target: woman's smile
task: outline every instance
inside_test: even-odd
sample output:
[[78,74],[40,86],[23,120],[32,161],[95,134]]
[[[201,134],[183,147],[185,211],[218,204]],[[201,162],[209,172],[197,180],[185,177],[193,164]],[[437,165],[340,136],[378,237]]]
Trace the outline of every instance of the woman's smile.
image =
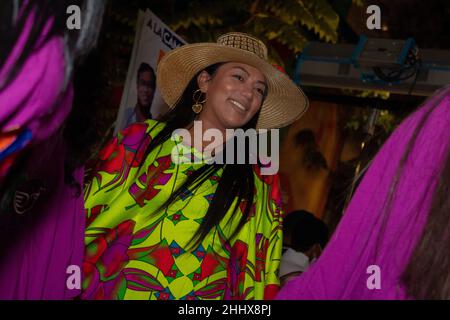
[[243,114],[246,114],[248,110],[248,107],[246,107],[241,103],[235,100],[231,99],[229,99],[229,100],[234,108],[239,112]]
[[266,79],[262,72],[256,68],[242,63],[233,62],[229,62],[219,66],[214,75],[209,75],[206,71],[200,74],[197,79],[199,88],[205,95],[205,105],[203,111],[199,114],[199,119],[220,130],[242,127],[247,123],[255,116],[262,106],[264,94],[267,89]]

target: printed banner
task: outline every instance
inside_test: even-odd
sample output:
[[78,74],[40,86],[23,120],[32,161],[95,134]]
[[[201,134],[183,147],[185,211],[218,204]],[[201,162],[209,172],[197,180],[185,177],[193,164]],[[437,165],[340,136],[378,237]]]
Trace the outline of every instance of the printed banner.
[[168,109],[161,97],[156,87],[156,68],[158,63],[165,53],[169,51],[185,44],[185,42],[169,28],[155,15],[148,8],[145,12],[139,11],[136,29],[136,34],[132,54],[119,110],[115,128],[115,133],[122,129],[133,122],[142,121],[150,117],[156,119]]

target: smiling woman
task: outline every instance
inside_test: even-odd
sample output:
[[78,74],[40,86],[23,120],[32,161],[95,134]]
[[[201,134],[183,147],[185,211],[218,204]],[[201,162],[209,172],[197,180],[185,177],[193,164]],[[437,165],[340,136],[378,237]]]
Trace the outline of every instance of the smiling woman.
[[261,175],[262,164],[217,164],[197,163],[179,164],[171,161],[171,153],[176,143],[171,138],[174,131],[183,128],[191,131],[195,120],[202,122],[203,130],[216,129],[225,133],[226,129],[277,128],[287,125],[299,118],[306,109],[307,101],[301,90],[287,77],[267,62],[267,49],[261,41],[246,34],[230,33],[220,37],[217,43],[205,43],[186,45],[167,54],[160,62],[157,72],[157,85],[163,98],[172,109],[159,121],[151,120],[128,127],[104,148],[85,192],[87,215],[86,250],[82,299],[271,299],[279,289],[278,270],[282,250],[281,216],[281,199],[277,175]]
[[224,132],[228,128],[240,128],[250,121],[260,109],[265,95],[267,85],[264,75],[256,68],[242,63],[230,62],[223,64],[217,69],[214,78],[205,71],[201,72],[197,79],[200,91],[205,95],[205,104],[203,112],[199,114],[198,119],[202,121],[206,127],[205,129],[212,128],[216,128]]

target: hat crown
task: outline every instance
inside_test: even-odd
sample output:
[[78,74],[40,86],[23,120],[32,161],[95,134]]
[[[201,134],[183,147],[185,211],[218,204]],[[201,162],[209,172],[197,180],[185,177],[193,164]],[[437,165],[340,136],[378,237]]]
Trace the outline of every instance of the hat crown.
[[267,52],[267,48],[264,43],[260,40],[248,34],[244,33],[234,32],[230,32],[232,33],[227,33],[222,35],[217,38],[217,43],[223,45],[236,48],[250,52],[256,55],[260,58],[266,60],[268,55]]

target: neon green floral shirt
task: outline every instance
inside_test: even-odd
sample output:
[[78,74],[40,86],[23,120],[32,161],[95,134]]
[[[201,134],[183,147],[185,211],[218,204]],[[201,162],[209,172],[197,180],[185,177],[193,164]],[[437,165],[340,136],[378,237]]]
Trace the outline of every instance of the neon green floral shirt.
[[178,186],[182,184],[190,173],[207,163],[175,164],[171,161],[171,152],[176,143],[170,139],[156,148],[143,160],[144,150],[165,124],[151,120],[133,124],[120,133],[100,152],[100,159],[85,190],[86,226],[85,241],[86,249],[83,267],[83,299],[272,299],[279,289],[278,270],[282,252],[281,199],[277,176],[261,176],[258,166],[254,166],[255,194],[250,217],[237,236],[230,242],[226,241],[238,224],[244,206],[240,205],[236,214],[232,214],[233,206],[218,226],[213,228],[199,246],[187,252],[186,246],[195,233],[205,215],[221,176],[221,171],[206,181],[194,192],[187,189],[167,208],[158,209]]

